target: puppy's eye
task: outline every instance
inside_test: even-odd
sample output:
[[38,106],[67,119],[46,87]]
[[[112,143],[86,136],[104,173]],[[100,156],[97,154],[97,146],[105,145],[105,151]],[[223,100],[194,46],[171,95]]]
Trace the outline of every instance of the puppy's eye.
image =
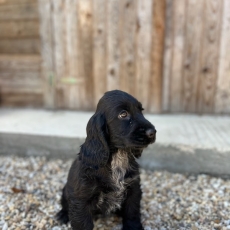
[[128,116],[128,112],[124,110],[119,114],[119,116],[117,117],[122,118],[126,118]]

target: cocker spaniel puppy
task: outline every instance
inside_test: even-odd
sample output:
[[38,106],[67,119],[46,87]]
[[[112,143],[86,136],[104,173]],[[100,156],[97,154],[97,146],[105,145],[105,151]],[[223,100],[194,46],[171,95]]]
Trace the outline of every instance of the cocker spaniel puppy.
[[61,201],[62,208],[57,215],[58,220],[64,223],[70,222],[73,230],[92,230],[94,226],[93,221],[94,217],[98,214],[118,213],[123,219],[123,230],[143,230],[140,213],[140,206],[141,194],[139,168],[135,158],[140,157],[143,149],[155,141],[156,131],[154,127],[149,121],[145,119],[142,113],[143,109],[141,103],[127,93],[118,90],[114,90],[105,93],[99,102],[95,113],[90,119],[87,125],[87,136],[85,141],[81,148],[80,152],[70,169],[67,182],[63,189]]

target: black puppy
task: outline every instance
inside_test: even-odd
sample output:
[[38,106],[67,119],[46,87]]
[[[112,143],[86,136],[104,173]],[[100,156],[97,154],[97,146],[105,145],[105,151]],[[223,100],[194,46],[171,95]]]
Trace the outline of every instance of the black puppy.
[[156,131],[153,125],[145,119],[142,113],[143,108],[140,102],[130,95],[124,92],[117,90],[106,92],[99,102],[96,111],[87,124],[87,137],[83,145],[77,158],[73,163],[70,169],[67,183],[63,189],[61,201],[62,209],[57,215],[59,221],[66,223],[70,220],[73,230],[92,230],[94,226],[93,219],[97,214],[107,214],[114,212],[121,215],[123,219],[123,230],[143,230],[140,214],[140,206],[141,196],[139,168],[135,159],[141,156],[142,150],[155,140]]

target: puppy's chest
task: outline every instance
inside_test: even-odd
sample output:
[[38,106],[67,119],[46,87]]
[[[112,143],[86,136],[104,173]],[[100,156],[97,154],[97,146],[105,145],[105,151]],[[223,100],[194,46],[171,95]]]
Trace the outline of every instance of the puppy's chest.
[[116,210],[116,209],[120,209],[122,203],[126,197],[126,189],[128,184],[130,184],[133,179],[129,178],[125,179],[125,175],[127,171],[129,168],[129,161],[127,153],[122,152],[118,151],[113,157],[111,164],[111,168],[110,181],[110,187],[112,191],[111,192],[107,192],[101,191],[101,192],[98,199],[97,206],[102,211],[106,213],[109,213]]

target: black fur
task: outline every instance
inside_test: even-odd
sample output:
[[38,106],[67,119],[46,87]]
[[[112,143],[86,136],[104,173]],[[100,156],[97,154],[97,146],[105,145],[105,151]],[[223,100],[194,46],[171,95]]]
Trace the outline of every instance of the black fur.
[[140,157],[143,149],[155,141],[156,131],[153,125],[145,119],[142,113],[142,105],[135,98],[128,94],[118,90],[106,92],[100,100],[95,113],[88,122],[87,129],[87,137],[83,145],[77,158],[73,163],[70,169],[67,182],[63,190],[61,201],[62,209],[57,215],[57,219],[63,223],[71,222],[72,229],[77,230],[93,230],[93,218],[98,214],[108,214],[113,211],[122,216],[123,220],[123,230],[143,230],[140,213],[140,202],[142,193],[140,187],[139,167],[135,159]]

